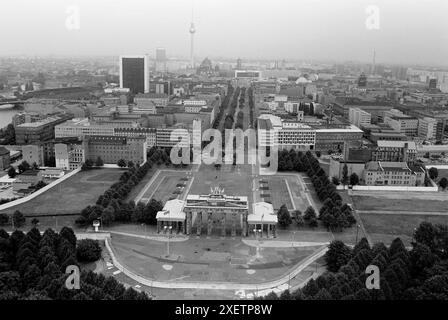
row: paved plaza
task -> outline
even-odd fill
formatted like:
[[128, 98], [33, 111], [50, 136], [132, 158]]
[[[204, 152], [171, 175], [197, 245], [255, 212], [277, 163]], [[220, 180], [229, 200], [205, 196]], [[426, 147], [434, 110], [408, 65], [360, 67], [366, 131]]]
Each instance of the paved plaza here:
[[163, 242], [113, 234], [111, 240], [111, 244], [118, 260], [130, 270], [143, 277], [160, 281], [214, 282], [257, 283], [273, 280], [287, 274], [289, 270], [322, 247], [322, 244], [291, 247], [283, 243], [277, 247], [263, 245], [263, 241], [257, 246], [258, 241], [247, 244], [240, 239], [215, 239], [195, 238], [180, 242], [169, 242], [170, 256], [167, 255], [168, 242]]

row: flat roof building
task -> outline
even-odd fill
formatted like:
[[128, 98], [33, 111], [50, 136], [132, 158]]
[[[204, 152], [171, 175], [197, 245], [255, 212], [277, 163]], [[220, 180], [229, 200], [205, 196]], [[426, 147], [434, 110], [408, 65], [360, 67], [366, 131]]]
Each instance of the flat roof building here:
[[15, 127], [15, 132], [16, 144], [20, 145], [35, 144], [54, 139], [55, 135], [55, 126], [68, 120], [74, 117], [70, 114], [62, 114], [60, 115], [48, 117], [42, 120], [27, 123], [23, 123]]
[[106, 136], [86, 136], [85, 141], [87, 142], [86, 149], [85, 158], [94, 161], [99, 157], [107, 164], [116, 164], [121, 159], [141, 164], [147, 161], [147, 143], [145, 137]]
[[150, 79], [149, 78], [149, 57], [146, 55], [133, 55], [131, 56], [120, 56], [119, 60], [120, 84], [120, 88], [129, 88], [133, 94], [144, 93], [149, 92]]

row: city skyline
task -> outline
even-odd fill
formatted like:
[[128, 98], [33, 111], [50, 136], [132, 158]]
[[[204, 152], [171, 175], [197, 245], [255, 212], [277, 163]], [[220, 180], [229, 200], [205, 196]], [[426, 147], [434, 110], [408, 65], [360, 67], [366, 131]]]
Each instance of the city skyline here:
[[[381, 301], [448, 300], [448, 51], [448, 21], [444, 16], [447, 0], [245, 0], [2, 0], [0, 63], [0, 301], [51, 300], [135, 300], [169, 318], [240, 316], [271, 317], [309, 305], [316, 314], [316, 301]], [[111, 307], [101, 305], [102, 316]]]
[[[258, 1], [256, 5], [248, 2], [195, 0], [194, 5], [194, 23], [198, 31], [195, 35], [195, 57], [228, 57], [250, 59], [337, 61], [353, 61], [371, 62], [373, 49], [377, 53], [376, 62], [390, 64], [412, 64], [446, 66], [444, 59], [448, 54], [448, 31], [448, 25], [441, 9], [448, 6], [444, 1], [434, 0], [424, 4], [413, 1], [347, 1], [334, 3], [327, 0], [317, 1], [277, 1], [275, 6], [265, 1]], [[139, 0], [124, 2], [120, 0], [87, 2], [83, 0], [75, 1], [41, 1], [37, 4], [27, 0], [16, 2], [7, 0], [3, 3], [4, 11], [10, 13], [0, 21], [0, 28], [10, 28], [14, 23], [19, 24], [11, 33], [2, 37], [9, 45], [0, 52], [2, 56], [20, 55], [43, 56], [49, 55], [78, 56], [119, 55], [153, 53], [157, 47], [165, 47], [169, 56], [190, 57], [190, 39], [189, 28], [191, 20], [192, 1], [157, 1], [143, 2]], [[370, 6], [378, 8], [379, 23], [369, 29], [367, 19], [374, 16]], [[226, 45], [226, 41], [232, 41], [232, 46]], [[403, 38], [402, 33], [412, 35]], [[13, 14], [20, 11], [20, 15]]]

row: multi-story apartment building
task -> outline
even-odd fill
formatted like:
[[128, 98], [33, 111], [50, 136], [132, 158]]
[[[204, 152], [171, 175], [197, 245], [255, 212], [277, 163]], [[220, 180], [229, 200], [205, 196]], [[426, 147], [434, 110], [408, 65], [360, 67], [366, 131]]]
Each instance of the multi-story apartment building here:
[[332, 128], [316, 128], [316, 139], [315, 150], [317, 151], [326, 152], [331, 151], [336, 152], [340, 152], [344, 150], [344, 146], [347, 142], [352, 145], [360, 144], [363, 136], [363, 131], [357, 127], [353, 125], [347, 126]]
[[81, 142], [79, 143], [75, 143], [65, 144], [61, 143], [55, 144], [55, 155], [56, 167], [66, 170], [73, 170], [78, 168], [82, 166], [86, 159], [86, 152], [85, 154], [86, 146], [86, 142]]
[[177, 102], [177, 104], [178, 104], [186, 106], [206, 106], [207, 104], [208, 103], [204, 100], [190, 99], [182, 99]]
[[81, 119], [73, 119], [65, 122], [56, 126], [55, 127], [55, 138], [72, 137], [79, 137], [87, 135], [114, 135], [114, 126], [91, 123], [88, 118], [83, 118]]
[[364, 181], [366, 185], [374, 185], [397, 186], [418, 186], [424, 183], [425, 175], [425, 171], [421, 166], [409, 167], [406, 162], [388, 162], [372, 161], [367, 163], [364, 172]]
[[16, 126], [15, 130], [15, 134], [16, 144], [21, 145], [33, 144], [37, 144], [53, 139], [55, 136], [55, 126], [68, 120], [74, 117], [70, 114], [61, 114], [63, 115], [52, 116], [42, 120], [33, 122], [25, 123]]
[[146, 138], [147, 146], [149, 148], [156, 145], [156, 134], [157, 130], [154, 128], [114, 128], [114, 135], [116, 136], [137, 137], [142, 137], [142, 136]]
[[135, 137], [113, 136], [85, 136], [86, 145], [85, 154], [86, 159], [94, 161], [99, 157], [107, 164], [116, 164], [121, 159], [141, 164], [147, 161], [147, 145], [145, 137]]
[[41, 145], [24, 145], [26, 146], [22, 146], [22, 159], [31, 165], [35, 163], [39, 166], [45, 165], [44, 164], [44, 153], [43, 146]]
[[190, 146], [193, 142], [192, 135], [192, 129], [182, 124], [178, 124], [173, 126], [161, 128], [156, 128], [156, 143], [158, 147], [173, 147], [175, 146], [186, 147]]
[[279, 117], [268, 114], [264, 114], [259, 117], [258, 122], [258, 144], [263, 147], [276, 145], [280, 149], [314, 150], [316, 139], [316, 131], [309, 126], [296, 121], [282, 121]]
[[359, 108], [350, 108], [349, 111], [349, 122], [354, 125], [360, 128], [371, 124], [371, 114]]
[[132, 127], [116, 127], [109, 124], [98, 124], [92, 123], [86, 118], [83, 119], [73, 119], [55, 127], [55, 132], [56, 138], [78, 137], [81, 138], [85, 136], [115, 136], [138, 137], [145, 137], [149, 147], [156, 145], [156, 128]]
[[415, 142], [411, 141], [390, 141], [382, 140], [377, 142], [377, 147], [372, 153], [372, 160], [375, 161], [398, 162], [414, 162], [416, 158], [417, 154], [417, 150]]
[[289, 101], [284, 103], [284, 108], [286, 112], [293, 113], [297, 113], [299, 111], [300, 103], [301, 102], [295, 101]]
[[134, 103], [135, 103], [140, 106], [141, 105], [145, 105], [152, 104], [152, 103], [159, 107], [166, 107], [169, 101], [169, 97], [167, 94], [161, 93], [146, 93], [144, 94], [139, 94], [134, 97]]
[[7, 149], [3, 147], [0, 147], [0, 170], [5, 170], [9, 168], [10, 166], [10, 151]]
[[418, 136], [423, 139], [426, 140], [435, 140], [438, 138], [437, 131], [438, 127], [438, 123], [439, 121], [437, 119], [428, 117], [424, 117], [424, 118], [419, 119], [418, 128]]
[[418, 118], [408, 116], [408, 115], [403, 114], [401, 111], [394, 109], [384, 112], [384, 123], [388, 124], [391, 128], [409, 137], [413, 137], [417, 136], [418, 132]]

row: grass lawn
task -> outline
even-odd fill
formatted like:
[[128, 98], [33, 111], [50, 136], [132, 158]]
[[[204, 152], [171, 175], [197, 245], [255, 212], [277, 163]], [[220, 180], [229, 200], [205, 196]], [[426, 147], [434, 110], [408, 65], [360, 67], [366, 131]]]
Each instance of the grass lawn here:
[[272, 194], [271, 195], [271, 199], [274, 209], [274, 210], [278, 210], [284, 203], [290, 211], [294, 210], [293, 206], [291, 202], [291, 198], [286, 185], [285, 179], [282, 177], [267, 177], [269, 189], [268, 193]]
[[391, 242], [394, 238], [399, 237], [404, 241], [409, 244], [412, 239], [412, 235], [414, 230], [421, 222], [426, 221], [435, 224], [448, 224], [448, 216], [415, 215], [376, 214], [364, 213], [360, 213], [360, 216], [363, 222], [364, 227], [371, 237], [374, 242], [382, 241], [387, 244]]
[[33, 199], [25, 203], [0, 211], [3, 213], [13, 213], [16, 209], [27, 215], [54, 214], [70, 214], [79, 213], [85, 206], [95, 204], [98, 197], [111, 185], [117, 181], [124, 170], [103, 168], [80, 172]]
[[[181, 189], [176, 186], [182, 182], [180, 172], [179, 175], [167, 175], [163, 176], [162, 180], [158, 179], [155, 183], [160, 183], [152, 198], [161, 201], [164, 203], [171, 198], [180, 198], [182, 195], [185, 189], [182, 189], [182, 193], [176, 194], [172, 193], [177, 190], [181, 191]], [[186, 185], [189, 183], [186, 181]]]
[[413, 199], [394, 199], [382, 197], [356, 196], [352, 196], [353, 201], [357, 210], [376, 210], [393, 211], [434, 212], [443, 212], [447, 210], [448, 206], [448, 201], [433, 200]]

